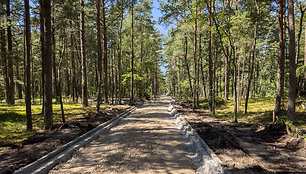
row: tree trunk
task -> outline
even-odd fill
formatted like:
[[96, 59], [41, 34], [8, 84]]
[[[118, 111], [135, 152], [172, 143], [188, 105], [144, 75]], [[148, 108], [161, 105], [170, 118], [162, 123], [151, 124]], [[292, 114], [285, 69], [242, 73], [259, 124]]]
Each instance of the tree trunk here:
[[278, 61], [277, 77], [276, 92], [275, 109], [275, 113], [278, 114], [281, 110], [281, 102], [283, 97], [284, 87], [284, 52], [285, 48], [284, 35], [284, 23], [283, 25], [284, 17], [284, 8], [285, 4], [283, 0], [279, 0], [279, 42]]
[[[304, 66], [306, 66], [306, 24], [305, 26], [305, 30], [304, 34], [305, 32], [305, 38], [304, 36], [305, 40], [304, 38], [305, 41], [304, 46], [305, 44], [304, 53]], [[304, 80], [306, 80], [306, 68], [304, 71]], [[306, 83], [304, 83], [304, 89], [306, 89]]]
[[15, 91], [14, 74], [13, 68], [12, 45], [12, 39], [11, 22], [11, 16], [10, 1], [12, 0], [7, 0], [7, 20], [8, 24], [7, 31], [8, 52], [7, 56], [6, 54], [7, 62], [8, 82], [7, 104], [15, 104]]
[[45, 64], [44, 66], [45, 60], [44, 61], [45, 57], [45, 19], [44, 0], [40, 0], [40, 33], [41, 51], [42, 60], [41, 63], [42, 69], [41, 74], [42, 78], [41, 83], [41, 92], [40, 92], [42, 100], [42, 115], [45, 115]]
[[[299, 63], [300, 53], [300, 44], [301, 36], [303, 28], [303, 19], [306, 8], [302, 9], [304, 8], [301, 6], [300, 7], [300, 20], [299, 31], [297, 41], [297, 46], [296, 61], [296, 65], [297, 67]], [[299, 96], [303, 90], [301, 89], [303, 88], [303, 84], [298, 83], [300, 82], [299, 77], [297, 80], [297, 94], [295, 95]], [[306, 41], [306, 38], [305, 39]]]
[[196, 101], [197, 85], [197, 79], [196, 81], [197, 77], [196, 78], [197, 74], [197, 23], [198, 7], [197, 0], [195, 0], [196, 7], [195, 8], [195, 15], [194, 32], [194, 81], [193, 86], [194, 84], [193, 89], [193, 94], [192, 98], [193, 96], [192, 109], [194, 110], [196, 106], [197, 101], [196, 103], [195, 99]]
[[299, 62], [300, 52], [300, 43], [301, 37], [303, 26], [303, 19], [306, 8], [304, 10], [302, 6], [301, 5], [300, 10], [300, 18], [299, 31], [297, 41], [297, 47], [296, 62], [297, 66]]
[[44, 76], [44, 83], [45, 103], [44, 108], [45, 106], [44, 113], [45, 118], [44, 123], [45, 129], [49, 129], [52, 127], [53, 123], [52, 99], [52, 52], [51, 33], [52, 35], [51, 28], [51, 4], [50, 0], [44, 0], [42, 6], [43, 15], [44, 21], [44, 27], [42, 27], [46, 29], [44, 31], [45, 33], [44, 40], [43, 40], [45, 44], [43, 48], [43, 52], [44, 58], [43, 56]]
[[23, 79], [21, 79], [20, 70], [20, 66], [19, 68], [20, 62], [19, 62], [20, 60], [18, 56], [14, 59], [19, 60], [17, 61], [16, 70], [16, 75], [18, 82], [16, 84], [17, 89], [18, 93], [18, 99], [22, 99], [22, 90], [23, 92], [22, 88], [22, 84], [19, 82]]
[[25, 8], [25, 16], [26, 34], [26, 52], [25, 71], [25, 76], [24, 80], [25, 88], [25, 101], [26, 107], [27, 125], [27, 131], [32, 131], [32, 124], [31, 105], [31, 40], [30, 15], [29, 4], [29, 0], [25, 0], [24, 2]]
[[252, 52], [253, 50], [252, 57], [251, 68], [249, 68], [248, 87], [247, 85], [247, 87], [245, 103], [245, 107], [244, 114], [247, 114], [248, 101], [250, 92], [251, 86], [253, 75], [255, 61], [256, 51], [257, 32], [258, 28], [258, 20], [259, 8], [257, 2], [258, 1], [255, 1], [257, 10], [256, 23], [255, 21], [254, 35], [253, 48]]
[[97, 0], [97, 6], [96, 4], [97, 10], [97, 16], [96, 21], [97, 27], [97, 31], [98, 49], [98, 54], [97, 65], [97, 69], [98, 87], [97, 85], [98, 91], [97, 89], [98, 93], [96, 108], [96, 111], [99, 112], [101, 100], [102, 98], [101, 94], [102, 76], [102, 51], [101, 34], [100, 17], [100, 9], [101, 1], [99, 0]]
[[[53, 27], [52, 30], [52, 42], [53, 50], [52, 54], [53, 60], [53, 81], [54, 79], [53, 88], [55, 89], [53, 89], [55, 96], [54, 94], [57, 103], [58, 101], [59, 103], [59, 96], [58, 79], [58, 75], [56, 69], [56, 48], [55, 31], [55, 27]], [[52, 19], [54, 25], [55, 21], [55, 20], [53, 16]], [[62, 40], [64, 36], [65, 35], [62, 35]]]
[[122, 27], [124, 18], [123, 11], [124, 13], [124, 8], [122, 7], [121, 19], [120, 23], [119, 34], [119, 47], [118, 51], [119, 49], [118, 58], [118, 104], [121, 104], [121, 97], [122, 93], [121, 88], [121, 64], [122, 48]]
[[104, 72], [104, 103], [107, 104], [108, 102], [108, 65], [107, 48], [107, 30], [106, 21], [105, 4], [105, 0], [102, 0], [102, 13], [103, 31], [103, 54]]
[[[84, 107], [88, 107], [88, 94], [87, 77], [87, 70], [85, 48], [85, 14], [84, 10], [83, 8], [81, 12], [80, 15], [80, 53], [82, 66], [81, 64], [82, 71], [81, 69], [82, 75], [82, 103]], [[81, 7], [84, 8], [84, 0], [80, 0]]]
[[210, 111], [213, 117], [214, 116], [215, 116], [214, 99], [214, 92], [213, 75], [213, 69], [212, 52], [212, 33], [211, 14], [212, 16], [211, 11], [211, 1], [209, 1], [209, 17], [208, 21], [209, 31], [208, 35], [209, 39], [208, 52], [208, 56], [209, 74], [209, 105]]
[[237, 119], [237, 58], [236, 51], [237, 53], [236, 46], [233, 50], [233, 58], [234, 74], [233, 82], [234, 84], [234, 116], [233, 120], [234, 122], [238, 122]]
[[[6, 81], [8, 81], [7, 74], [6, 57], [6, 45], [5, 41], [6, 43], [5, 34], [5, 29], [0, 26], [0, 40], [1, 48], [0, 46], [1, 52], [1, 56], [2, 60], [1, 64], [3, 77], [4, 81], [5, 91], [6, 94], [8, 90], [7, 91], [8, 85], [7, 87], [8, 82]], [[3, 22], [1, 19], [0, 17], [0, 21]], [[7, 94], [5, 95], [7, 96]], [[5, 98], [7, 99], [7, 97]]]
[[287, 112], [288, 120], [293, 121], [294, 121], [295, 111], [296, 88], [296, 74], [295, 51], [295, 27], [294, 8], [294, 4], [293, 0], [288, 0], [288, 10], [289, 38], [289, 89], [288, 94], [289, 92], [288, 101], [288, 110]]
[[77, 93], [76, 82], [76, 74], [75, 65], [75, 61], [74, 40], [73, 33], [72, 28], [73, 30], [72, 20], [70, 20], [71, 31], [70, 35], [71, 43], [71, 57], [72, 73], [72, 91], [73, 89], [72, 93], [73, 101], [74, 102], [77, 100], [75, 99], [77, 94], [75, 93]]
[[189, 83], [191, 94], [192, 97], [193, 95], [193, 89], [191, 79], [189, 66], [187, 58], [188, 54], [188, 46], [187, 33], [185, 33], [185, 51], [184, 58], [187, 71], [187, 72]]
[[133, 105], [134, 103], [134, 90], [133, 92], [134, 88], [134, 45], [133, 41], [134, 37], [133, 33], [134, 23], [133, 25], [134, 21], [134, 2], [132, 2], [131, 13], [131, 78], [130, 95], [130, 105]]
[[204, 72], [203, 61], [202, 52], [201, 41], [202, 35], [200, 32], [199, 39], [199, 54], [200, 62], [201, 74], [202, 80], [203, 92], [203, 96], [206, 100], [206, 90], [205, 77]]

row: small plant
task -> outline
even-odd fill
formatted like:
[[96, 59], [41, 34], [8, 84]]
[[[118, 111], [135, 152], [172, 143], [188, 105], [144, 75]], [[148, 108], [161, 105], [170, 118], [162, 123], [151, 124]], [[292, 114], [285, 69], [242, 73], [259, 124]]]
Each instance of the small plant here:
[[[302, 134], [304, 133], [294, 125], [292, 121], [285, 121], [286, 128], [289, 135], [294, 136], [299, 136], [297, 135], [302, 136], [304, 137], [304, 139], [306, 138], [306, 134]], [[291, 133], [290, 131], [291, 129]]]

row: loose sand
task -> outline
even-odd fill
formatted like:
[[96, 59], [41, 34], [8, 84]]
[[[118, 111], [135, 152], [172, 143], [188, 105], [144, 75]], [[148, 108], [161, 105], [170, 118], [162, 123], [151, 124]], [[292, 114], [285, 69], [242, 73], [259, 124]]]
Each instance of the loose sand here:
[[145, 104], [139, 107], [130, 115], [120, 121], [119, 125], [111, 129], [107, 135], [102, 135], [97, 139], [84, 148], [79, 149], [71, 159], [66, 162], [55, 167], [50, 173], [117, 173], [170, 173], [181, 174], [195, 173], [195, 170], [191, 160], [187, 157], [188, 153], [184, 139], [177, 129], [173, 120], [167, 110], [170, 99], [169, 97], [162, 97], [155, 102]]

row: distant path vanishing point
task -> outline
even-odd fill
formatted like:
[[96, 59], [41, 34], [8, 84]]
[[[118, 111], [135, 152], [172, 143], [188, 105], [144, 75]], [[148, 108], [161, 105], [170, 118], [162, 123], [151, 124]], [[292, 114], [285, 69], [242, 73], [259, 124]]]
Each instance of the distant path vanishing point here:
[[66, 162], [55, 167], [50, 173], [109, 173], [120, 173], [124, 174], [129, 173], [165, 173], [182, 174], [195, 173], [194, 165], [188, 157], [188, 151], [184, 140], [177, 128], [167, 109], [169, 105], [170, 97], [162, 97], [155, 102], [147, 103], [142, 106], [137, 108], [132, 114], [120, 121], [118, 126], [113, 127], [107, 135], [102, 135], [87, 146], [80, 149], [74, 155], [71, 159]]

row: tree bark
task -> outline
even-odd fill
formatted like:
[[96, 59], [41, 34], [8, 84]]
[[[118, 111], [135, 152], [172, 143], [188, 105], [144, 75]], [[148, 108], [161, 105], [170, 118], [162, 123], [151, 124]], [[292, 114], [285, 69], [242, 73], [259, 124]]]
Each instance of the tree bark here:
[[233, 58], [234, 74], [233, 82], [234, 84], [234, 116], [233, 121], [237, 123], [238, 122], [237, 119], [237, 58], [236, 51], [237, 53], [236, 46], [233, 50]]
[[201, 74], [202, 80], [203, 92], [203, 96], [206, 100], [206, 88], [205, 79], [204, 70], [203, 63], [202, 50], [201, 43], [202, 33], [200, 33], [199, 38], [199, 54], [200, 62]]
[[278, 61], [277, 77], [276, 92], [275, 109], [275, 113], [278, 114], [281, 110], [281, 102], [283, 97], [284, 87], [284, 52], [285, 48], [284, 35], [284, 23], [283, 25], [284, 17], [284, 7], [285, 5], [283, 0], [279, 0], [279, 42]]
[[75, 99], [77, 95], [76, 92], [77, 94], [76, 81], [76, 74], [75, 65], [75, 61], [74, 40], [73, 31], [72, 31], [73, 29], [72, 20], [70, 20], [71, 31], [70, 35], [71, 45], [71, 58], [72, 74], [72, 92], [73, 102], [74, 102], [77, 100]]
[[8, 54], [6, 55], [7, 61], [8, 82], [7, 103], [10, 104], [15, 104], [15, 87], [14, 76], [13, 65], [12, 48], [12, 39], [11, 22], [11, 16], [10, 1], [12, 0], [7, 0], [7, 20], [8, 24], [7, 29], [7, 34], [8, 50]]
[[104, 72], [104, 103], [107, 104], [108, 102], [108, 65], [107, 48], [107, 30], [106, 21], [105, 4], [105, 0], [102, 0], [102, 13], [103, 31], [103, 54]]
[[288, 110], [287, 112], [288, 120], [293, 121], [294, 121], [295, 111], [296, 88], [296, 67], [295, 58], [296, 54], [295, 49], [295, 27], [294, 8], [294, 4], [293, 0], [289, 0], [287, 1], [288, 5], [288, 10], [289, 38], [289, 89], [288, 94], [289, 92], [288, 101]]
[[97, 16], [96, 20], [97, 28], [97, 34], [98, 46], [97, 44], [98, 51], [97, 68], [97, 72], [98, 84], [97, 89], [98, 87], [98, 94], [96, 107], [96, 111], [99, 112], [102, 95], [101, 93], [102, 75], [102, 50], [101, 35], [100, 12], [101, 1], [99, 0], [97, 0], [97, 6], [96, 4], [97, 10]]
[[119, 75], [118, 80], [118, 104], [121, 104], [121, 92], [122, 94], [121, 87], [121, 64], [122, 48], [122, 29], [124, 17], [123, 12], [124, 12], [124, 8], [122, 7], [121, 19], [120, 23], [119, 34], [119, 43], [118, 64], [118, 77]]
[[187, 33], [183, 34], [185, 35], [185, 46], [184, 44], [185, 48], [185, 51], [184, 58], [187, 71], [187, 72], [189, 83], [191, 94], [192, 97], [193, 95], [193, 89], [191, 79], [189, 64], [187, 59], [188, 53], [188, 44]]
[[133, 43], [134, 36], [133, 34], [134, 30], [133, 32], [134, 23], [133, 25], [134, 21], [134, 3], [132, 0], [131, 15], [131, 78], [130, 95], [130, 105], [133, 105], [134, 103], [134, 90], [133, 92], [134, 88], [134, 44], [133, 46], [134, 42]]
[[31, 40], [30, 15], [29, 4], [29, 0], [25, 0], [24, 2], [25, 8], [25, 16], [26, 34], [26, 52], [25, 71], [25, 76], [24, 80], [25, 88], [25, 100], [26, 108], [27, 126], [27, 131], [32, 131], [32, 123], [31, 104]]
[[8, 79], [7, 62], [6, 55], [6, 43], [5, 34], [5, 30], [4, 28], [0, 28], [0, 32], [1, 48], [2, 66], [4, 82], [6, 97], [6, 102], [9, 102], [7, 101], [8, 97], [7, 98], [8, 94], [8, 90], [9, 92], [8, 87], [9, 87], [8, 84], [9, 84]]
[[[82, 71], [81, 69], [82, 75], [82, 103], [84, 107], [88, 107], [88, 93], [87, 76], [87, 67], [85, 49], [85, 14], [84, 9], [82, 9], [80, 15], [80, 53], [82, 66], [81, 64]], [[84, 0], [80, 0], [81, 7], [84, 8]]]
[[244, 114], [247, 114], [248, 102], [251, 86], [253, 75], [255, 61], [256, 53], [257, 34], [258, 30], [258, 20], [259, 8], [256, 0], [255, 1], [257, 10], [257, 14], [256, 19], [254, 31], [254, 38], [252, 52], [253, 50], [251, 64], [249, 70], [248, 84], [246, 93], [245, 106]]
[[[304, 31], [305, 35], [304, 39], [305, 37], [305, 41], [304, 46], [305, 44], [304, 51], [304, 66], [306, 66], [306, 24], [305, 26], [305, 33]], [[304, 71], [304, 81], [306, 78], [306, 68]], [[304, 89], [306, 89], [306, 83], [304, 83]]]
[[197, 85], [197, 79], [196, 81], [197, 77], [197, 23], [198, 7], [197, 0], [195, 0], [196, 7], [195, 8], [195, 15], [194, 32], [194, 81], [193, 86], [194, 84], [193, 89], [193, 96], [192, 109], [194, 110], [196, 106], [197, 101], [196, 103], [195, 99], [196, 101]]
[[45, 80], [44, 84], [45, 100], [45, 105], [44, 114], [45, 118], [44, 123], [45, 129], [49, 129], [52, 127], [53, 123], [52, 99], [52, 50], [51, 33], [52, 35], [51, 28], [51, 1], [49, 0], [44, 0], [44, 1], [42, 5], [42, 10], [44, 15], [43, 18], [44, 18], [45, 38], [44, 37], [45, 44], [43, 48], [44, 53], [43, 64], [45, 73], [44, 74]]
[[301, 36], [303, 28], [303, 19], [306, 8], [303, 9], [302, 5], [300, 8], [300, 20], [299, 29], [297, 41], [297, 47], [296, 62], [297, 66], [299, 62], [300, 52], [300, 44]]
[[214, 92], [213, 75], [213, 70], [212, 53], [212, 28], [211, 19], [212, 13], [211, 15], [212, 8], [211, 10], [212, 5], [211, 4], [211, 0], [209, 2], [209, 10], [208, 29], [209, 30], [208, 33], [209, 40], [208, 51], [208, 55], [209, 73], [209, 105], [210, 111], [213, 116], [215, 116], [214, 99]]

